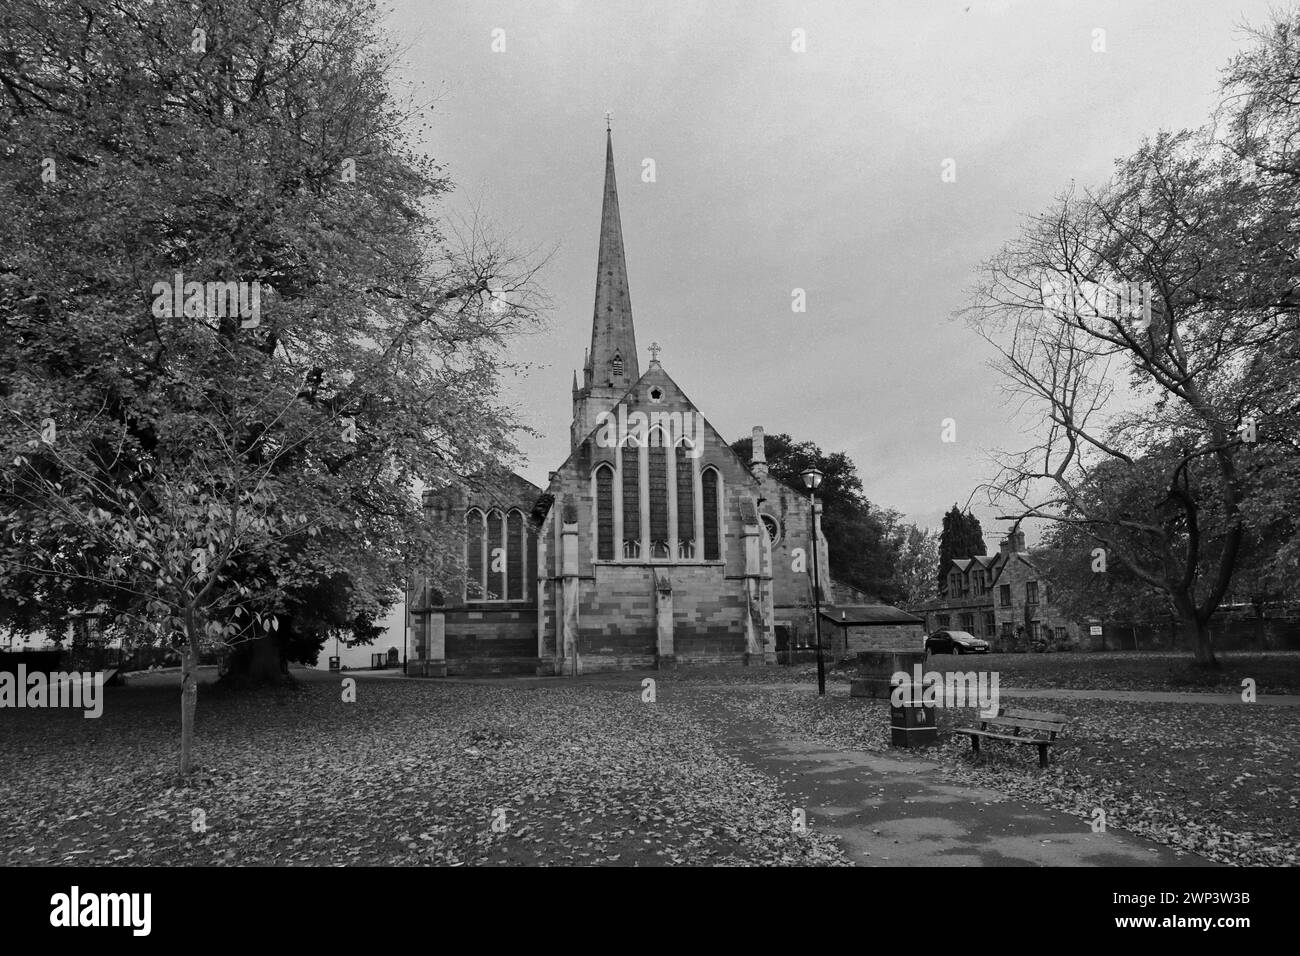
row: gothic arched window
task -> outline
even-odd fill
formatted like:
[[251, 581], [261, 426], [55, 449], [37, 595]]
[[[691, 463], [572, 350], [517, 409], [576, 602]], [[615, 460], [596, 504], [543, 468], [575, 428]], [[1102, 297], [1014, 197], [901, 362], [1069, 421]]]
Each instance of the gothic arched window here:
[[670, 459], [670, 438], [663, 429], [657, 428], [650, 433], [646, 453], [648, 457], [648, 482], [650, 555], [654, 560], [668, 560], [671, 556], [669, 541], [669, 509], [668, 490]]
[[616, 353], [612, 362], [612, 372], [615, 377], [622, 377], [624, 373], [624, 363], [620, 354]]
[[640, 465], [639, 458], [641, 451], [635, 439], [629, 439], [622, 447], [621, 463], [623, 526], [622, 557], [634, 559], [641, 557]]
[[704, 560], [720, 560], [720, 518], [722, 511], [720, 506], [721, 484], [717, 469], [710, 467], [702, 471], [701, 482], [703, 505], [703, 532]]
[[696, 548], [694, 518], [694, 479], [693, 458], [688, 453], [694, 449], [688, 439], [683, 439], [676, 450], [677, 534], [679, 560], [690, 560], [696, 558]]
[[500, 511], [494, 509], [487, 514], [487, 548], [488, 564], [484, 594], [485, 600], [504, 600], [506, 596], [506, 579], [504, 517]]
[[507, 575], [507, 588], [504, 596], [508, 601], [523, 600], [526, 595], [525, 571], [526, 567], [525, 539], [525, 517], [520, 510], [512, 510], [507, 517], [506, 547], [505, 564]]
[[597, 560], [611, 560], [615, 559], [614, 544], [615, 531], [614, 508], [614, 469], [607, 464], [603, 464], [597, 468], [595, 475], [595, 490], [597, 553]]
[[482, 512], [477, 509], [470, 509], [466, 515], [466, 600], [483, 600], [484, 550], [485, 543], [484, 532], [484, 517]]

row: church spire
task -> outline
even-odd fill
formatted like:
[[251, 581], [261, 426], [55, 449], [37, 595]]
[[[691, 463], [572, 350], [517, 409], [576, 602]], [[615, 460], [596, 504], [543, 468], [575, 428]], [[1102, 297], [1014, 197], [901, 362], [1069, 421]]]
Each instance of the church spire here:
[[589, 363], [591, 374], [590, 385], [627, 387], [640, 377], [622, 235], [612, 149], [612, 136], [607, 125], [607, 144], [604, 188], [598, 257], [598, 270]]

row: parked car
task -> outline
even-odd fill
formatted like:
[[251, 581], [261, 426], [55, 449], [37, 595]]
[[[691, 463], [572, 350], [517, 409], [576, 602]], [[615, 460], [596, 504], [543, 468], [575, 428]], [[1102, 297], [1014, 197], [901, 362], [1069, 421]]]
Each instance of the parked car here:
[[939, 630], [927, 638], [925, 642], [925, 650], [931, 654], [956, 654], [989, 653], [989, 641], [977, 638], [968, 632], [956, 630]]

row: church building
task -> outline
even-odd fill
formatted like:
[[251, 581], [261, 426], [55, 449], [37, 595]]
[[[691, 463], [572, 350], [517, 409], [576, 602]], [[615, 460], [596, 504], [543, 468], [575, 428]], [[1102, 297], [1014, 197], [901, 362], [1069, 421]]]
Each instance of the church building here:
[[[742, 461], [665, 369], [657, 343], [649, 346], [646, 366], [637, 345], [622, 236], [611, 136], [608, 132], [591, 340], [583, 362], [581, 384], [574, 375], [569, 453], [542, 489], [512, 473], [425, 494], [430, 516], [464, 543], [461, 573], [413, 589], [408, 600], [411, 635], [407, 674], [425, 676], [485, 673], [576, 674], [591, 670], [659, 667], [704, 662], [776, 663], [778, 648], [811, 643], [813, 559], [810, 499], [767, 474], [762, 428], [754, 428], [753, 461]], [[821, 580], [828, 583], [826, 542], [818, 529]], [[827, 585], [822, 600], [835, 599]]]

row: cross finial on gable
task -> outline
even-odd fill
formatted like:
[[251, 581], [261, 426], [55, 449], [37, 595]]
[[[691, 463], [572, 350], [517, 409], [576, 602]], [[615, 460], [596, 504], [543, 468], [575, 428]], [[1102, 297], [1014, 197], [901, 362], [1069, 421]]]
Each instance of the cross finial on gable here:
[[657, 342], [652, 342], [649, 348], [652, 358], [652, 362], [658, 363], [658, 358], [661, 348]]

